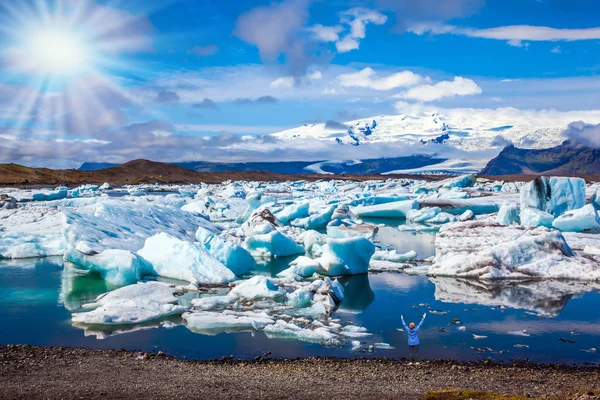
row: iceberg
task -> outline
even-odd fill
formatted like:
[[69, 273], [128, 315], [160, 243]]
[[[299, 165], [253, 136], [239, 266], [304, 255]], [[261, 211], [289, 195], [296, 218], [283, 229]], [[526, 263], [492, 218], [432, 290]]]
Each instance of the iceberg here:
[[236, 275], [238, 276], [246, 274], [254, 270], [256, 266], [256, 262], [249, 252], [245, 249], [232, 242], [226, 240], [203, 227], [200, 227], [196, 233], [196, 238], [209, 252], [215, 258], [222, 263]]
[[9, 193], [9, 196], [16, 200], [18, 202], [31, 202], [46, 201], [63, 199], [68, 196], [68, 188], [58, 188], [50, 190], [49, 189], [35, 190], [20, 190], [15, 192]]
[[441, 212], [441, 208], [437, 207], [425, 207], [420, 209], [409, 210], [406, 215], [406, 220], [410, 222], [417, 223], [423, 223], [437, 216]]
[[275, 324], [275, 320], [266, 313], [253, 313], [251, 312], [241, 313], [227, 312], [194, 311], [184, 313], [181, 317], [185, 320], [187, 328], [196, 333], [208, 335], [215, 335], [224, 332], [236, 332], [243, 331], [260, 330], [271, 324]]
[[413, 261], [417, 258], [417, 253], [413, 250], [403, 254], [398, 253], [397, 250], [378, 250], [373, 254], [372, 260], [381, 260], [396, 263], [403, 263]]
[[516, 226], [503, 226], [489, 220], [487, 221], [473, 221], [449, 224], [442, 227], [436, 239], [436, 252], [434, 263], [429, 269], [428, 274], [434, 276], [450, 276], [489, 279], [511, 278], [520, 279], [543, 278], [569, 279], [594, 281], [600, 279], [600, 265], [592, 260], [578, 256], [569, 246], [560, 232], [543, 228], [529, 230]]
[[284, 257], [298, 254], [302, 254], [306, 251], [302, 246], [298, 244], [292, 239], [286, 236], [277, 230], [274, 229], [269, 232], [262, 234], [258, 234], [247, 237], [244, 243], [244, 247], [254, 256], [271, 257]]
[[285, 289], [281, 288], [273, 283], [273, 282], [264, 276], [258, 275], [248, 280], [244, 281], [236, 286], [230, 291], [230, 295], [234, 295], [248, 300], [265, 299], [279, 299], [286, 295]]
[[19, 259], [58, 256], [62, 256], [65, 250], [64, 240], [60, 234], [34, 235], [12, 232], [14, 233], [0, 233], [0, 259]]
[[520, 223], [519, 207], [516, 203], [507, 201], [501, 206], [497, 216], [496, 220], [499, 224], [507, 226]]
[[535, 208], [527, 207], [526, 208], [522, 208], [519, 217], [522, 226], [527, 228], [544, 227], [551, 228], [555, 217], [551, 214], [541, 210]]
[[520, 194], [520, 204], [522, 209], [529, 208], [537, 209], [553, 215], [554, 217], [558, 217], [568, 211], [582, 208], [586, 202], [586, 185], [585, 180], [578, 178], [556, 177], [548, 177], [542, 176], [522, 186]]
[[592, 204], [588, 204], [582, 208], [566, 212], [555, 219], [552, 224], [553, 227], [562, 231], [568, 232], [599, 231], [600, 229], [600, 218], [596, 210]]
[[398, 218], [402, 219], [406, 218], [407, 214], [410, 210], [415, 210], [419, 208], [418, 202], [414, 200], [407, 200], [403, 201], [399, 201], [369, 206], [361, 206], [353, 209], [353, 213], [358, 216], [363, 217], [390, 218]]
[[99, 296], [93, 304], [84, 305], [84, 308], [95, 308], [86, 312], [79, 312], [72, 314], [72, 320], [74, 324], [96, 325], [119, 325], [138, 324], [185, 312], [185, 307], [177, 305], [178, 298], [173, 295], [177, 291], [173, 286], [158, 282], [139, 283], [124, 287]]
[[317, 260], [329, 276], [347, 275], [354, 275], [368, 272], [369, 263], [371, 258], [375, 252], [375, 245], [371, 242], [363, 237], [358, 236], [347, 238], [328, 238], [326, 245], [323, 246], [323, 253]]
[[310, 202], [303, 202], [296, 204], [292, 204], [286, 207], [282, 210], [277, 213], [276, 216], [281, 222], [283, 224], [287, 224], [291, 221], [297, 219], [301, 219], [309, 216], [309, 210]]
[[67, 249], [64, 258], [75, 265], [76, 269], [80, 269], [98, 272], [105, 281], [115, 286], [124, 286], [133, 284], [140, 280], [146, 275], [153, 275], [152, 267], [140, 256], [128, 250], [110, 249], [105, 250], [100, 253], [93, 253], [90, 255], [85, 253], [86, 250], [81, 245], [79, 249]]
[[235, 280], [235, 274], [210, 254], [201, 244], [179, 239], [166, 233], [161, 233], [146, 239], [145, 246], [136, 253], [152, 266], [152, 273], [164, 277], [185, 281], [195, 284], [223, 284]]

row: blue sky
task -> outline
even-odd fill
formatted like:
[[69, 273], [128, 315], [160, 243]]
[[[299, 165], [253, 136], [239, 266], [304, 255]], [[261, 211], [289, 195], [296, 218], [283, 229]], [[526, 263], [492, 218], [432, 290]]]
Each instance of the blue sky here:
[[511, 107], [525, 110], [555, 109], [561, 111], [598, 109], [597, 100], [600, 87], [600, 4], [592, 0], [398, 0], [344, 1], [288, 0], [281, 1], [137, 0], [2, 0], [0, 14], [0, 162], [72, 166], [84, 161], [120, 161], [141, 157], [164, 161], [201, 160], [274, 160], [278, 146], [266, 135], [309, 122], [345, 121], [377, 115], [398, 113], [398, 104], [424, 104], [441, 108], [488, 108]]

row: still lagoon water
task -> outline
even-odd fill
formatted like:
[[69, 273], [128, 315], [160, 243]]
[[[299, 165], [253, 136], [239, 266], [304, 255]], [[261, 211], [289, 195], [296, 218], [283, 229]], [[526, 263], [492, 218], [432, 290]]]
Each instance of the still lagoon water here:
[[[401, 273], [381, 273], [342, 278], [346, 297], [336, 314], [366, 328], [374, 335], [366, 340], [366, 344], [387, 343], [394, 349], [376, 349], [372, 352], [352, 350], [351, 346], [337, 349], [291, 339], [271, 339], [261, 332], [222, 333], [210, 335], [192, 332], [176, 317], [141, 327], [106, 330], [76, 327], [71, 324], [71, 311], [90, 301], [108, 289], [102, 280], [92, 275], [73, 275], [63, 269], [62, 258], [0, 262], [0, 343], [99, 348], [122, 348], [147, 351], [163, 351], [168, 354], [195, 359], [211, 359], [232, 355], [243, 358], [252, 358], [268, 351], [275, 357], [328, 356], [340, 357], [407, 356], [406, 334], [401, 331], [400, 315], [417, 322], [423, 312], [429, 312], [420, 335], [422, 358], [437, 359], [481, 360], [489, 357], [495, 360], [528, 359], [538, 362], [572, 363], [599, 362], [600, 354], [590, 349], [600, 348], [600, 291], [582, 283], [548, 281], [486, 286], [479, 282], [408, 275]], [[287, 263], [283, 259], [278, 263], [267, 264], [259, 271], [264, 274], [275, 273]], [[487, 338], [474, 339], [473, 334]]]

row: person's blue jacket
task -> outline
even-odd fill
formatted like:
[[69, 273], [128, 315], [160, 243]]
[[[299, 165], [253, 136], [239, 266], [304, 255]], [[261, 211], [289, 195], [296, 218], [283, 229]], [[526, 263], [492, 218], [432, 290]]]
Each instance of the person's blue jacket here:
[[425, 319], [425, 317], [423, 317], [419, 324], [413, 329], [410, 329], [406, 324], [403, 318], [404, 317], [401, 318], [403, 326], [408, 335], [408, 344], [409, 346], [418, 345], [420, 344], [419, 340], [418, 333]]

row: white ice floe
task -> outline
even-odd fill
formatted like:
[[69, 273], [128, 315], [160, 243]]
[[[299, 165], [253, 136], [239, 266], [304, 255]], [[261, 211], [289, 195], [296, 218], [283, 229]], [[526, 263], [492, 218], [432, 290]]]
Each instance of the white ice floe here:
[[177, 314], [183, 313], [185, 308], [176, 304], [178, 300], [173, 294], [177, 291], [173, 286], [158, 282], [149, 282], [145, 283], [141, 282], [133, 285], [127, 286], [99, 296], [93, 304], [84, 305], [84, 308], [94, 308], [90, 311], [72, 313], [72, 321], [77, 324], [98, 325], [115, 325], [138, 324]]
[[21, 190], [10, 193], [8, 195], [17, 201], [22, 202], [45, 201], [63, 199], [68, 196], [68, 188], [58, 188], [56, 189], [27, 190]]
[[516, 226], [506, 227], [490, 221], [471, 221], [451, 224], [442, 227], [436, 239], [436, 254], [434, 263], [429, 270], [429, 275], [467, 277], [486, 279], [511, 278], [557, 278], [591, 280], [600, 280], [600, 265], [594, 261], [578, 256], [569, 246], [560, 232], [543, 228], [529, 230]]
[[229, 311], [220, 312], [200, 311], [185, 312], [182, 317], [185, 321], [188, 328], [195, 332], [210, 335], [215, 335], [222, 332], [257, 330], [264, 329], [267, 325], [274, 324], [275, 320], [266, 313], [242, 312], [237, 313]]
[[247, 237], [244, 243], [244, 247], [253, 255], [263, 257], [282, 257], [305, 253], [304, 248], [293, 240], [279, 231], [273, 228], [269, 225], [266, 224], [261, 227], [266, 228], [267, 232], [259, 234], [255, 234]]
[[369, 206], [365, 206], [357, 207], [352, 210], [354, 214], [360, 217], [392, 218], [405, 218], [410, 210], [418, 209], [419, 205], [415, 200], [407, 200], [403, 201], [398, 201]]
[[527, 228], [544, 227], [551, 228], [555, 217], [551, 214], [536, 208], [529, 207], [521, 208], [519, 219], [522, 226]]
[[416, 251], [412, 250], [406, 253], [402, 254], [399, 253], [395, 250], [378, 250], [373, 254], [372, 260], [380, 260], [392, 262], [397, 263], [403, 263], [415, 260], [417, 257]]
[[180, 239], [165, 233], [160, 233], [147, 239], [143, 248], [137, 253], [152, 266], [152, 273], [164, 277], [185, 281], [196, 284], [218, 284], [232, 282], [235, 278], [235, 274], [223, 264], [211, 255], [202, 244]]
[[552, 226], [557, 229], [567, 232], [600, 231], [600, 218], [593, 205], [589, 204], [581, 208], [569, 211], [559, 216], [553, 221]]
[[230, 294], [249, 300], [264, 299], [277, 299], [283, 297], [286, 293], [284, 289], [276, 285], [265, 276], [258, 275], [242, 282], [233, 288], [230, 292]]

